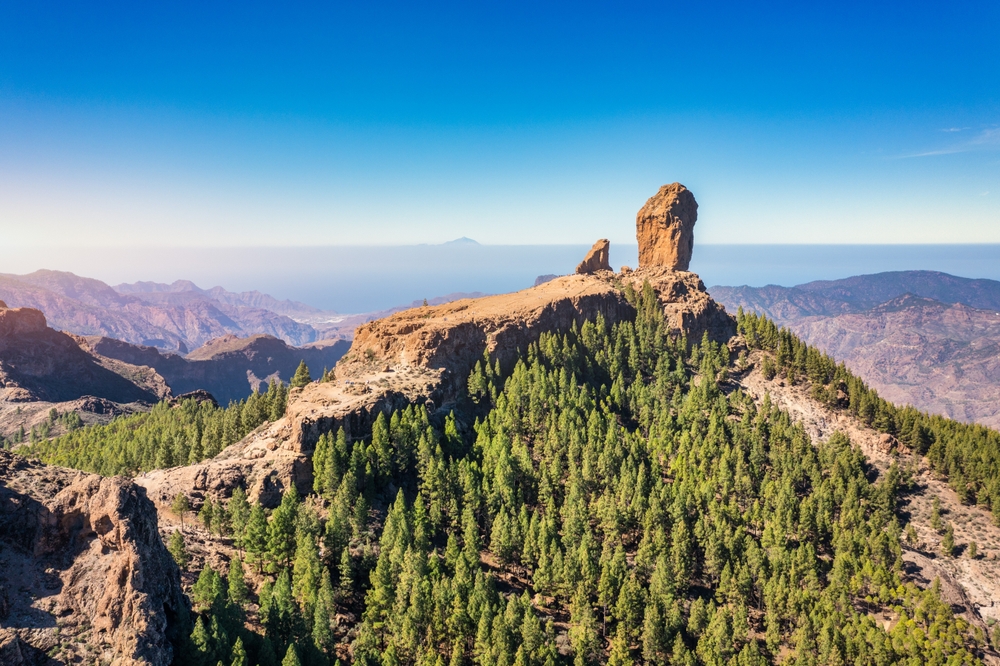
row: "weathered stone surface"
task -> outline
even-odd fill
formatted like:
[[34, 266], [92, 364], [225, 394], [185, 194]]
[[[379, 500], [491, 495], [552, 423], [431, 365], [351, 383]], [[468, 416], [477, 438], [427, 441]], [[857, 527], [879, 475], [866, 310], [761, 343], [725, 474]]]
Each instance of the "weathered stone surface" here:
[[673, 183], [661, 187], [657, 194], [650, 198], [636, 215], [636, 232], [639, 249], [639, 268], [658, 266], [673, 270], [688, 271], [693, 249], [694, 236], [693, 231], [697, 218], [697, 203], [692, 193], [679, 183]]
[[576, 268], [576, 274], [591, 274], [601, 270], [611, 271], [609, 260], [609, 248], [610, 244], [607, 239], [601, 239], [596, 242], [580, 264]]
[[[0, 450], [0, 583], [5, 603], [4, 635], [0, 637], [0, 653], [17, 663], [18, 654], [28, 663], [35, 663], [33, 655], [59, 648], [67, 662], [168, 665], [174, 654], [170, 638], [188, 612], [181, 590], [179, 572], [158, 535], [156, 509], [137, 485], [123, 478], [109, 478], [43, 465]], [[85, 641], [73, 639], [87, 631]]]

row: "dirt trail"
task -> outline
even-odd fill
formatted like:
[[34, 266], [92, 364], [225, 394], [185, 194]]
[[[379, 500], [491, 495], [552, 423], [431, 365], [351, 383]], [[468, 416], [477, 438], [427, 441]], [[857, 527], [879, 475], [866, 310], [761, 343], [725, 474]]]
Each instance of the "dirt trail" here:
[[[946, 482], [930, 469], [925, 458], [912, 454], [893, 439], [868, 427], [849, 414], [827, 408], [812, 399], [805, 386], [791, 386], [780, 378], [766, 380], [759, 370], [759, 363], [754, 363], [754, 368], [736, 380], [741, 388], [760, 402], [768, 395], [774, 405], [788, 412], [796, 422], [801, 423], [812, 438], [823, 440], [839, 430], [847, 435], [881, 474], [895, 461], [914, 472], [915, 489], [901, 498], [900, 509], [902, 525], [911, 524], [917, 533], [917, 541], [912, 547], [903, 545], [906, 574], [920, 586], [929, 586], [935, 578], [940, 578], [943, 596], [962, 617], [984, 630], [1000, 619], [1000, 530], [989, 512], [977, 506], [964, 505]], [[956, 557], [945, 557], [941, 550], [941, 535], [931, 527], [932, 504], [935, 496], [941, 501], [941, 520], [954, 526]], [[976, 542], [978, 556], [974, 560], [968, 557], [968, 546]], [[997, 654], [986, 654], [987, 663], [1000, 663]], [[758, 361], [759, 352], [754, 352], [749, 360]]]

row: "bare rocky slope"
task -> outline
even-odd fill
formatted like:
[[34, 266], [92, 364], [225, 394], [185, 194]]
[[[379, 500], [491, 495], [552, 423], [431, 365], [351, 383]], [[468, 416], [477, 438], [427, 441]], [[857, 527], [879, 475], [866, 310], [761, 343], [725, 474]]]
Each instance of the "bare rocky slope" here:
[[1000, 281], [967, 279], [930, 271], [910, 271], [851, 277], [845, 280], [817, 282], [791, 287], [711, 287], [712, 295], [733, 312], [739, 307], [766, 315], [777, 323], [786, 326], [809, 343], [841, 360], [878, 390], [883, 397], [966, 422], [974, 421], [995, 427], [1000, 425]]
[[227, 336], [212, 341], [185, 357], [104, 337], [73, 336], [48, 327], [45, 315], [36, 309], [0, 307], [0, 436], [12, 440], [19, 431], [30, 433], [33, 428], [44, 428], [51, 434], [59, 434], [61, 426], [49, 417], [53, 408], [58, 414], [77, 413], [85, 424], [105, 422], [117, 415], [146, 409], [160, 400], [199, 391], [208, 391], [221, 405], [248, 397], [253, 390], [265, 389], [271, 379], [288, 382], [301, 361], [305, 361], [317, 376], [326, 368], [332, 368], [350, 346], [345, 340], [295, 349], [273, 336], [259, 335], [243, 338]]
[[180, 586], [179, 571], [161, 541], [155, 509], [139, 486], [122, 478], [110, 478], [34, 463], [0, 449], [0, 662], [7, 666], [25, 664], [96, 663], [168, 665], [174, 659], [172, 642], [186, 628], [188, 607]]
[[72, 412], [80, 416], [84, 423], [104, 422], [118, 414], [144, 409], [171, 394], [165, 380], [153, 369], [94, 354], [82, 349], [77, 338], [49, 328], [42, 312], [28, 308], [8, 309], [0, 303], [0, 437], [11, 438], [22, 429], [26, 434], [37, 426], [52, 427], [49, 413], [53, 408], [60, 414]]

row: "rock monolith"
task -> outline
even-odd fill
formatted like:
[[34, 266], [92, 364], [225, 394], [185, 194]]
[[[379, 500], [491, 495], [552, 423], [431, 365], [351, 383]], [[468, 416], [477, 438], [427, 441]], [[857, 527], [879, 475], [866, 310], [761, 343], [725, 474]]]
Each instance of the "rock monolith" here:
[[697, 203], [692, 193], [678, 182], [661, 187], [655, 196], [650, 198], [637, 214], [636, 223], [636, 232], [639, 249], [639, 268], [658, 266], [674, 270], [688, 271], [693, 249], [693, 231], [697, 218]]
[[609, 262], [609, 248], [610, 244], [608, 239], [599, 239], [593, 246], [580, 264], [576, 267], [576, 274], [591, 274], [601, 270], [611, 270]]

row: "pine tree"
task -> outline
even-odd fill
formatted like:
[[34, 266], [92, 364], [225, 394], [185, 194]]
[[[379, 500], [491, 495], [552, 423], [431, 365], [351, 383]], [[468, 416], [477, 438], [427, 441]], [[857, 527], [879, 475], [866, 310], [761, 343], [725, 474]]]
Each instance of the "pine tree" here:
[[293, 376], [290, 382], [291, 387], [296, 388], [300, 388], [305, 386], [312, 382], [308, 367], [302, 359]]
[[330, 621], [336, 612], [336, 606], [333, 588], [329, 571], [324, 568], [320, 588], [316, 596], [316, 602], [314, 607], [312, 640], [320, 651], [328, 655], [333, 653], [335, 640], [330, 627]]
[[210, 664], [214, 662], [214, 650], [212, 637], [201, 615], [196, 620], [194, 628], [190, 637], [191, 642], [198, 656], [200, 662], [204, 664]]
[[249, 666], [248, 657], [241, 637], [237, 637], [232, 650], [232, 657], [231, 666]]
[[338, 569], [339, 577], [339, 588], [344, 595], [348, 595], [353, 591], [354, 585], [354, 566], [349, 547], [343, 547]]
[[301, 605], [307, 609], [307, 616], [311, 616], [311, 612], [321, 581], [321, 575], [322, 565], [319, 558], [319, 554], [314, 536], [305, 530], [299, 529], [294, 563], [292, 583], [294, 596]]
[[611, 642], [611, 648], [607, 664], [607, 666], [632, 666], [634, 663], [629, 647], [629, 642], [624, 625], [619, 624], [614, 637]]
[[181, 493], [176, 495], [172, 502], [171, 507], [172, 512], [178, 516], [181, 522], [181, 531], [183, 531], [184, 525], [184, 514], [190, 510], [190, 504], [186, 494]]
[[169, 538], [168, 549], [174, 560], [182, 571], [186, 570], [190, 559], [186, 549], [183, 534], [179, 530], [172, 533]]
[[269, 637], [265, 636], [261, 643], [261, 647], [258, 653], [258, 666], [279, 666], [277, 657], [274, 648], [273, 643]]
[[942, 538], [941, 545], [942, 550], [945, 556], [949, 557], [953, 556], [955, 548], [954, 531], [952, 524], [948, 523], [945, 529], [945, 533]]
[[931, 528], [940, 533], [943, 529], [943, 524], [941, 518], [941, 505], [939, 497], [934, 497], [932, 505], [931, 518]]
[[570, 611], [571, 615], [570, 622], [569, 639], [575, 655], [574, 662], [576, 666], [592, 663], [599, 647], [597, 626], [589, 600], [583, 589], [579, 589], [574, 596]]
[[241, 559], [238, 557], [233, 557], [230, 561], [229, 571], [227, 577], [229, 598], [236, 606], [243, 607], [249, 599], [249, 591], [245, 581], [244, 572]]
[[254, 505], [250, 511], [244, 538], [244, 545], [249, 560], [257, 565], [259, 573], [261, 571], [264, 555], [267, 550], [268, 540], [268, 525], [264, 509], [259, 505]]
[[196, 610], [201, 611], [207, 610], [214, 605], [216, 598], [216, 592], [219, 586], [215, 579], [219, 576], [211, 567], [206, 565], [199, 574], [199, 578], [192, 587], [191, 596]]
[[264, 623], [269, 636], [272, 636], [278, 645], [284, 646], [303, 634], [304, 625], [299, 607], [295, 601], [291, 588], [291, 580], [287, 569], [283, 569], [278, 576], [273, 588], [267, 614]]
[[295, 550], [295, 528], [299, 504], [298, 495], [293, 484], [284, 494], [280, 505], [275, 510], [268, 525], [267, 536], [267, 549], [268, 557], [273, 565], [286, 567], [290, 566]]
[[205, 528], [210, 532], [212, 527], [214, 508], [213, 504], [210, 498], [206, 497], [204, 501], [201, 509], [199, 512], [198, 517], [202, 522]]
[[242, 551], [244, 547], [245, 534], [250, 515], [251, 508], [247, 500], [246, 495], [242, 487], [237, 486], [234, 490], [227, 507], [229, 518], [229, 523], [232, 529], [234, 540], [238, 548]]
[[285, 656], [281, 663], [281, 666], [302, 666], [294, 643], [290, 643]]

